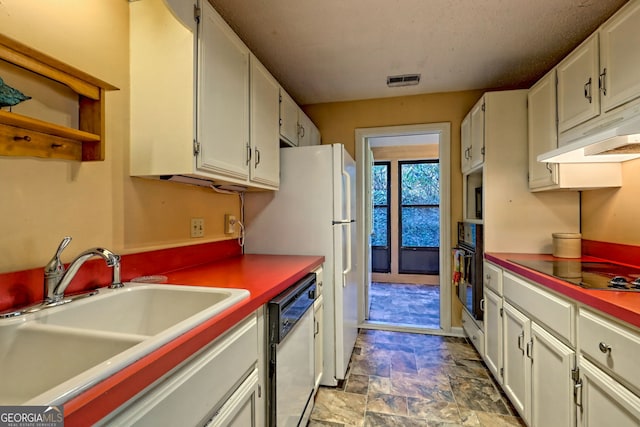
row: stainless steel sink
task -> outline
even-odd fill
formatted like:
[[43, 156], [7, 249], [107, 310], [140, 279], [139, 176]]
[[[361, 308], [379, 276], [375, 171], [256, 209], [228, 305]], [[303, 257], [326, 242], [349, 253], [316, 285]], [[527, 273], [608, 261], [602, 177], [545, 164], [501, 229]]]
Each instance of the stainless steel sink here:
[[127, 283], [121, 289], [101, 289], [97, 295], [82, 299], [60, 306], [13, 318], [0, 319], [0, 375], [3, 385], [0, 389], [0, 405], [53, 405], [62, 403], [207, 320], [247, 298], [250, 292], [242, 289], [210, 288], [204, 287]]

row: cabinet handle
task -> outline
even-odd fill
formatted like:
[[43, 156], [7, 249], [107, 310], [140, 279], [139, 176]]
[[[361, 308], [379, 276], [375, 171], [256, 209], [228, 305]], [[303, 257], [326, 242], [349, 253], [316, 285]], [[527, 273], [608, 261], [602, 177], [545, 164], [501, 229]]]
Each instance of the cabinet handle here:
[[486, 275], [487, 276], [485, 276], [488, 281], [491, 280], [491, 276], [488, 272]]
[[28, 135], [24, 135], [26, 136], [14, 136], [13, 139], [15, 141], [19, 141], [24, 140], [22, 141], [30, 142], [31, 141], [31, 137]]
[[299, 136], [300, 138], [304, 138], [305, 134], [305, 130], [304, 126], [300, 125], [299, 126]]
[[577, 407], [582, 408], [582, 380], [578, 380], [574, 385], [574, 402]]
[[318, 320], [317, 322], [316, 320], [315, 325], [314, 337], [318, 335], [319, 333], [319, 328], [320, 328]]
[[525, 350], [522, 344], [524, 340], [524, 331], [522, 331], [521, 334], [518, 335], [518, 340], [517, 345], [519, 350], [520, 349], [524, 355]]
[[606, 84], [606, 78], [607, 70], [605, 67], [602, 72], [599, 76], [599, 86], [600, 90], [605, 97], [607, 95]]
[[260, 152], [258, 148], [256, 146], [255, 151], [255, 163], [254, 167], [258, 168], [256, 167], [259, 165], [260, 161]]
[[246, 164], [249, 165], [251, 161], [252, 156], [252, 152], [250, 144], [247, 143], [246, 147], [247, 151], [247, 157]]
[[482, 311], [485, 311], [485, 301], [483, 297], [480, 301], [480, 307]]
[[592, 81], [591, 76], [587, 82], [584, 86], [584, 97], [588, 100], [590, 104], [592, 103], [592, 99], [591, 90]]
[[553, 169], [552, 171], [552, 167], [551, 164], [547, 162], [545, 165], [546, 165], [546, 169], [550, 172], [548, 173], [552, 173]]
[[532, 359], [532, 352], [533, 342], [531, 339], [526, 345], [526, 356], [530, 359]]
[[611, 346], [610, 346], [603, 342], [600, 342], [599, 345], [599, 350], [603, 353], [608, 354], [606, 353], [611, 354], [612, 349]]

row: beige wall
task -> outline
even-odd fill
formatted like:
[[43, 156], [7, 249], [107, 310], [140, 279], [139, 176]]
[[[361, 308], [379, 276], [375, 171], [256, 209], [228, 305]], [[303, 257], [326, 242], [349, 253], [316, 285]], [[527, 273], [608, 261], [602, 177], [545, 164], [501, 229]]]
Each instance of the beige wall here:
[[[0, 2], [0, 28], [4, 34], [114, 85], [121, 90], [108, 93], [106, 99], [106, 161], [85, 163], [23, 158], [0, 158], [0, 273], [42, 266], [48, 261], [61, 238], [70, 234], [74, 239], [63, 258], [66, 262], [86, 248], [99, 245], [124, 253], [141, 249], [227, 239], [223, 232], [223, 212], [239, 214], [239, 199], [235, 196], [218, 195], [200, 188], [128, 177], [129, 107], [128, 35], [128, 1], [98, 0], [39, 2], [10, 0]], [[189, 235], [190, 217], [205, 217], [205, 238], [191, 239]]]
[[582, 233], [584, 239], [617, 243], [640, 246], [640, 160], [633, 160], [622, 163], [623, 183], [621, 188], [586, 191], [582, 193]]

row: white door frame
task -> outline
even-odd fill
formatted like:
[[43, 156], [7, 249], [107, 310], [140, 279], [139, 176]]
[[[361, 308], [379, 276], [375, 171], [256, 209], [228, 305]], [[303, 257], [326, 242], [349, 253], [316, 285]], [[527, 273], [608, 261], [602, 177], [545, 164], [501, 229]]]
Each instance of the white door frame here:
[[370, 149], [368, 139], [375, 137], [404, 136], [422, 134], [439, 134], [440, 190], [440, 237], [439, 264], [440, 272], [439, 276], [440, 284], [440, 330], [427, 330], [432, 333], [452, 334], [451, 321], [451, 261], [450, 257], [451, 239], [450, 177], [451, 165], [451, 124], [447, 122], [438, 123], [367, 128], [355, 128], [356, 162], [357, 189], [356, 194], [357, 211], [356, 215], [358, 231], [358, 259], [359, 277], [363, 278], [364, 282], [359, 293], [360, 306], [358, 312], [358, 320], [361, 327], [369, 327], [365, 322], [366, 302], [367, 298], [366, 289], [371, 279], [371, 250], [370, 246], [367, 220], [367, 210], [371, 209], [367, 196], [367, 184], [371, 182], [365, 175], [369, 169], [368, 165]]

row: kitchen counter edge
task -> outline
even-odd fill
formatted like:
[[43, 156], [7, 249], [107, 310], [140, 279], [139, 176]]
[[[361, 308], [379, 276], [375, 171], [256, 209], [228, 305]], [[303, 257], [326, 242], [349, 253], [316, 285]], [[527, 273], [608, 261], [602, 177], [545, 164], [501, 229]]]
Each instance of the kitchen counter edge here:
[[[556, 260], [552, 255], [544, 254], [498, 253], [484, 253], [485, 259], [511, 272], [526, 278], [542, 286], [557, 292], [588, 307], [601, 311], [619, 320], [640, 328], [640, 293], [634, 293], [615, 291], [585, 289], [545, 274], [533, 270], [510, 261], [511, 260]], [[580, 261], [605, 261], [594, 257], [583, 257]]]

